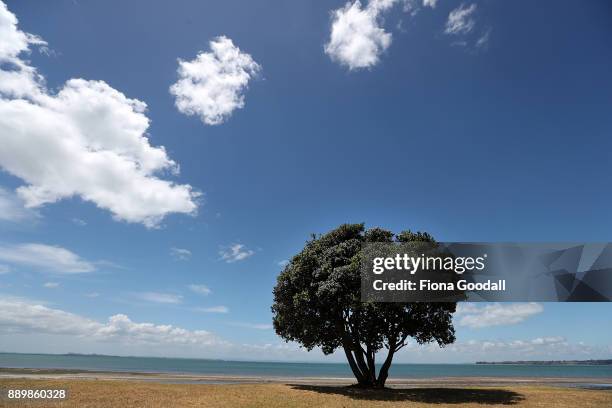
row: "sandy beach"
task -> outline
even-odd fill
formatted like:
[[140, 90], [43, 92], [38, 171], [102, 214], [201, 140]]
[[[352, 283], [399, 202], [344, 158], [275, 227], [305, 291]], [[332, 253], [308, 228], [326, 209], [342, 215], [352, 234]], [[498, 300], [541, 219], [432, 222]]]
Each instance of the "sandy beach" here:
[[[477, 377], [421, 379], [390, 379], [387, 390], [362, 390], [349, 386], [355, 382], [349, 378], [317, 378], [259, 377], [179, 374], [36, 369], [0, 369], [1, 407], [34, 407], [47, 406], [70, 407], [113, 407], [120, 406], [173, 407], [300, 407], [314, 406], [335, 407], [423, 407], [432, 406], [475, 407], [509, 405], [520, 407], [603, 407], [612, 405], [612, 378], [505, 378]], [[8, 389], [67, 389], [67, 399], [54, 401], [10, 400], [6, 398]]]

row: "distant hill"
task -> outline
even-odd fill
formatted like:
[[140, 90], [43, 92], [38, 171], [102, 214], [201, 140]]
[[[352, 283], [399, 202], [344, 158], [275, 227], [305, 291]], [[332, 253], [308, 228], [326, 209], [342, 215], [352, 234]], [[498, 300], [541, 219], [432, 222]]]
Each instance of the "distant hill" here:
[[540, 361], [509, 361], [491, 362], [479, 361], [475, 364], [494, 364], [498, 365], [502, 364], [513, 365], [612, 365], [612, 359], [608, 359], [604, 360], [562, 360]]

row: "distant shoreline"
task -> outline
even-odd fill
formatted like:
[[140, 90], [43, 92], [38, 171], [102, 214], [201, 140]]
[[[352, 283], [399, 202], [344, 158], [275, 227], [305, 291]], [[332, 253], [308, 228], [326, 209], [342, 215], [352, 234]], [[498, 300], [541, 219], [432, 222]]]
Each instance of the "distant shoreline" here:
[[605, 360], [528, 360], [510, 361], [490, 362], [482, 361], [478, 361], [474, 364], [483, 365], [565, 365], [567, 366], [584, 365], [600, 366], [605, 365], [612, 365], [612, 359], [607, 359]]
[[[302, 364], [344, 364], [344, 362], [326, 361], [292, 361], [270, 360], [236, 360], [207, 358], [185, 357], [170, 357], [148, 356], [99, 354], [95, 353], [76, 353], [72, 352], [64, 353], [25, 353], [4, 351], [0, 351], [0, 356], [5, 355], [42, 356], [67, 357], [83, 357], [106, 358], [135, 359], [159, 359], [168, 360], [172, 359], [181, 360], [194, 360], [212, 362], [258, 363]], [[468, 365], [472, 364], [477, 365], [529, 365], [550, 366], [554, 365], [569, 366], [605, 366], [612, 365], [612, 359], [591, 359], [589, 360], [522, 360], [488, 361], [465, 362], [453, 363], [396, 363], [396, 365], [408, 364], [411, 365]]]

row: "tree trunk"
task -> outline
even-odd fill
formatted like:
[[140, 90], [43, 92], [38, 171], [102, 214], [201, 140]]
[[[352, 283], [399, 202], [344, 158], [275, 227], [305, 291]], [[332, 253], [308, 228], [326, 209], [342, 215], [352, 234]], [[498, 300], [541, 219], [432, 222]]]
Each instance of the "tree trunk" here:
[[376, 384], [376, 371], [375, 367], [367, 364], [364, 358], [363, 352], [359, 344], [355, 347], [357, 348], [354, 352], [357, 363], [361, 369], [362, 373], [367, 377], [369, 384]]
[[387, 356], [380, 370], [378, 378], [376, 384], [377, 387], [384, 388], [386, 380], [387, 380], [388, 376], [388, 372], [392, 362], [395, 351], [396, 350], [392, 347], [391, 347]]
[[379, 372], [378, 377], [376, 375], [376, 369], [373, 358], [367, 355], [367, 364], [365, 360], [361, 349], [355, 350], [346, 344], [343, 348], [352, 371], [360, 387], [369, 388], [384, 388], [386, 382], [395, 352], [393, 348], [389, 350], [389, 352]]
[[366, 354], [366, 358], [367, 364], [371, 374], [371, 376], [374, 382], [376, 381], [376, 373], [375, 358], [375, 354], [372, 350], [372, 348], [369, 344], [367, 347]]
[[364, 385], [367, 381], [366, 377], [363, 374], [359, 368], [349, 348], [345, 346], [343, 348], [350, 367], [355, 377], [360, 385]]

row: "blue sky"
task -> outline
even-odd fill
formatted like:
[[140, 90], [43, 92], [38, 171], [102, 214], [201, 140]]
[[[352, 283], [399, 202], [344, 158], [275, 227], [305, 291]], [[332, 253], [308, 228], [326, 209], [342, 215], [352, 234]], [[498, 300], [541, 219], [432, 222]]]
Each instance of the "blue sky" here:
[[[37, 89], [24, 96], [6, 89], [11, 78], [0, 77], [3, 117], [0, 121], [0, 246], [0, 294], [7, 312], [0, 324], [0, 349], [8, 351], [91, 352], [270, 359], [322, 360], [320, 353], [297, 353], [291, 345], [287, 349], [270, 328], [272, 289], [282, 261], [299, 251], [311, 233], [321, 233], [347, 221], [393, 229], [426, 230], [442, 241], [612, 241], [609, 175], [612, 148], [611, 5], [604, 1], [523, 3], [496, 1], [425, 1], [373, 0], [360, 4], [340, 2], [163, 2], [7, 1], [1, 45], [31, 32], [17, 51], [0, 47], [1, 69], [18, 74]], [[457, 321], [458, 348], [438, 353], [425, 351], [399, 356], [402, 361], [455, 361], [523, 356], [582, 358], [610, 356], [612, 341], [609, 304], [545, 304], [533, 305], [481, 305], [461, 313], [490, 323], [484, 328]], [[129, 120], [149, 119], [148, 126], [137, 125], [147, 153], [133, 152], [137, 165], [165, 156], [155, 172], [141, 170], [110, 175], [111, 161], [75, 165], [59, 158], [38, 137], [59, 140], [74, 129], [77, 147], [122, 157], [102, 114], [116, 108], [122, 116], [129, 105]], [[190, 98], [189, 83], [174, 93], [169, 88], [180, 80], [179, 61], [194, 63], [198, 54], [214, 57], [210, 41], [239, 54], [237, 88], [221, 81], [208, 95], [221, 91], [232, 98], [203, 105], [192, 99], [186, 108], [177, 108], [177, 93]], [[130, 346], [125, 328], [151, 322], [154, 334], [143, 347]], [[190, 345], [177, 347], [159, 325], [168, 325], [189, 331]], [[134, 177], [161, 180], [155, 199], [130, 184]], [[94, 97], [112, 95], [102, 112], [78, 113]], [[71, 320], [101, 330], [115, 330], [117, 335], [99, 338], [70, 325]], [[41, 109], [19, 116], [12, 114], [20, 98]], [[144, 112], [120, 98], [117, 93], [147, 103]], [[10, 139], [18, 129], [27, 129], [21, 139]], [[11, 25], [7, 14], [15, 15], [20, 22]], [[132, 132], [116, 133], [132, 141]], [[85, 80], [65, 86], [73, 77]], [[342, 30], [350, 22], [355, 31]], [[104, 81], [104, 88], [88, 81]]]

